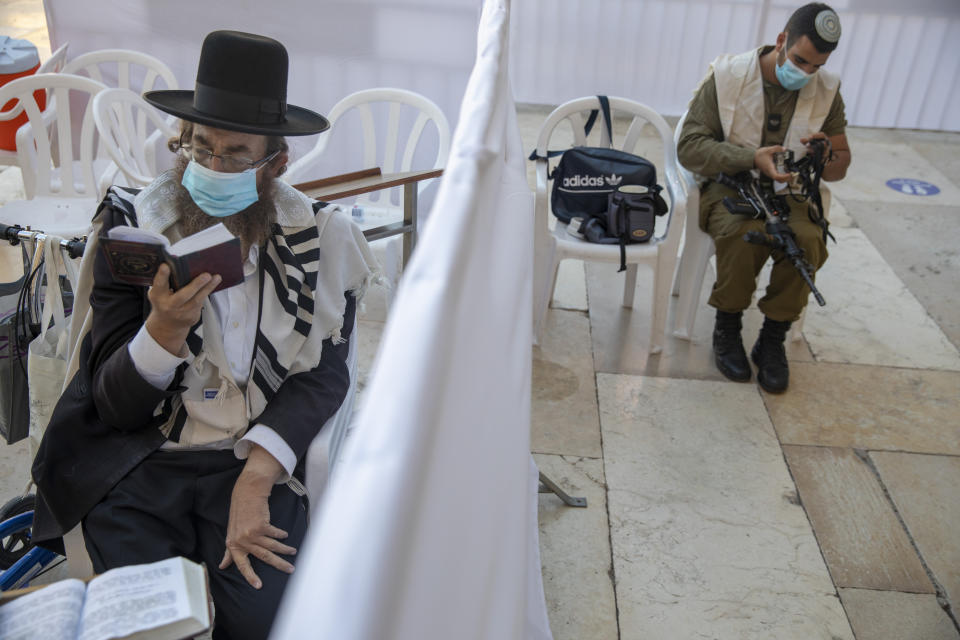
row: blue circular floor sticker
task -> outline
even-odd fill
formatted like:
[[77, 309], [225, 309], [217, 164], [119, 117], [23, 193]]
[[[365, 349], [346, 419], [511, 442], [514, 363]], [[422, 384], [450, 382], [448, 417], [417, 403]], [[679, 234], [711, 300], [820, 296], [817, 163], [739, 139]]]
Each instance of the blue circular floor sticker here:
[[907, 195], [930, 196], [940, 193], [940, 189], [936, 185], [920, 180], [905, 178], [895, 178], [887, 181], [886, 185], [890, 188]]

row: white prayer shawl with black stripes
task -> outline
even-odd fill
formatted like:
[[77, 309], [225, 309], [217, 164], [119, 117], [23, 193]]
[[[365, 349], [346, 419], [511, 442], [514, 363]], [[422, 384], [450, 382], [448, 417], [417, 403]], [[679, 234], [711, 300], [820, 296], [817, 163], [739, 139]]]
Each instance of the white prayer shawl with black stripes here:
[[[181, 385], [188, 389], [157, 409], [170, 416], [161, 430], [170, 438], [163, 448], [223, 447], [242, 436], [251, 420], [259, 416], [287, 377], [318, 366], [324, 339], [339, 340], [346, 304], [345, 291], [360, 299], [368, 285], [379, 277], [379, 269], [362, 233], [337, 206], [327, 206], [314, 213], [314, 202], [287, 184], [277, 180], [275, 202], [278, 216], [270, 237], [259, 255], [262, 269], [260, 321], [257, 328], [251, 374], [244, 390], [235, 383], [226, 362], [218, 323], [209, 300], [205, 303], [201, 321], [186, 339], [190, 354]], [[138, 226], [161, 233], [175, 243], [179, 238], [175, 200], [177, 186], [173, 172], [167, 172], [134, 196], [119, 188], [110, 191], [120, 209], [135, 209]], [[88, 244], [85, 258], [97, 249], [95, 240]], [[95, 239], [100, 232], [97, 219], [90, 238]], [[211, 401], [208, 394], [215, 388], [217, 396]], [[72, 344], [79, 344], [79, 336], [73, 335]], [[85, 333], [89, 320], [79, 332]]]

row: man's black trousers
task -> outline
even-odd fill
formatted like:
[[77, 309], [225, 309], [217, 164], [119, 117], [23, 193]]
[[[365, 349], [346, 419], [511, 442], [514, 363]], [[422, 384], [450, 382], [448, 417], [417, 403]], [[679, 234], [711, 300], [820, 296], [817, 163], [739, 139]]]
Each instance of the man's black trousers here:
[[[266, 639], [289, 576], [252, 556], [248, 556], [254, 570], [263, 582], [259, 591], [249, 585], [234, 564], [224, 571], [217, 568], [224, 554], [231, 493], [245, 461], [236, 459], [231, 450], [221, 451], [158, 451], [147, 458], [117, 484], [83, 521], [84, 538], [95, 570], [99, 573], [115, 567], [153, 562], [178, 554], [207, 565], [215, 608], [214, 640]], [[269, 500], [271, 523], [290, 534], [283, 543], [299, 549], [305, 534], [308, 511], [307, 498], [298, 496], [287, 485], [275, 485]], [[285, 558], [293, 564], [294, 556]]]

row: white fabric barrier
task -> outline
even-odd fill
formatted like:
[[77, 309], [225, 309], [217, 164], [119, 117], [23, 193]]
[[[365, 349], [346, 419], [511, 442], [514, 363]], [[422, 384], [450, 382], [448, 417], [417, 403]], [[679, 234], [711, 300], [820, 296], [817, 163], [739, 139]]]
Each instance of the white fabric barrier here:
[[508, 76], [509, 0], [487, 0], [480, 21], [477, 58], [464, 98], [448, 164], [431, 217], [400, 285], [359, 421], [317, 510], [271, 637], [276, 639], [341, 638], [354, 640], [511, 639], [550, 639], [540, 573], [536, 521], [537, 481], [529, 450], [533, 213]]

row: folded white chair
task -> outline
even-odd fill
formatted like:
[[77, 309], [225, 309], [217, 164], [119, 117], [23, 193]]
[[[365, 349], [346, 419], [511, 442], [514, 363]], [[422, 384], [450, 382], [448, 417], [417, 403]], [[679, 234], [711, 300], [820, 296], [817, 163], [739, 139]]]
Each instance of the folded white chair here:
[[45, 430], [64, 385], [67, 366], [69, 331], [60, 280], [61, 275], [67, 276], [72, 292], [77, 290], [78, 267], [75, 260], [65, 255], [58, 236], [47, 235], [43, 241], [44, 273], [35, 277], [45, 276], [46, 283], [43, 297], [40, 334], [30, 343], [28, 351], [29, 405], [30, 409], [29, 446], [31, 459], [36, 455]]

